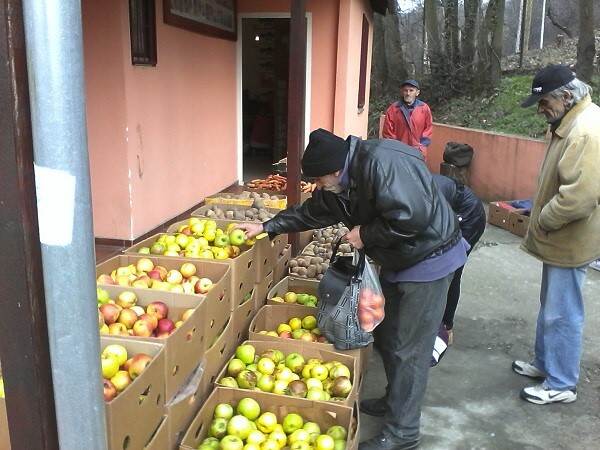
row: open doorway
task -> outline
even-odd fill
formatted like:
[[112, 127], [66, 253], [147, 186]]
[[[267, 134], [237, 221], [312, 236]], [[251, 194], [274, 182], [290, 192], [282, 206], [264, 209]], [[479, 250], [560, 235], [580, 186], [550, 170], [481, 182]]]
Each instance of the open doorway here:
[[[263, 177], [274, 172], [273, 164], [287, 156], [287, 138], [290, 20], [289, 14], [281, 13], [247, 13], [238, 16], [238, 170], [238, 179], [246, 181]], [[308, 125], [310, 97], [311, 16], [307, 12], [307, 65], [305, 121]]]
[[262, 178], [273, 172], [273, 164], [286, 156], [289, 61], [290, 18], [243, 18], [242, 23], [242, 121], [244, 180]]

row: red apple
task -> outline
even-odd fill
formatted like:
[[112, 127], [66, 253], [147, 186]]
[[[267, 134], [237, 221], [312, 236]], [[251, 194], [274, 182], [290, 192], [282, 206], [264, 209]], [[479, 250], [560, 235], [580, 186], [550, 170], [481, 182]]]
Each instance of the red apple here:
[[128, 369], [128, 372], [132, 380], [138, 377], [145, 369], [152, 359], [149, 355], [143, 353], [139, 353], [134, 356], [130, 365]]
[[162, 279], [161, 274], [159, 270], [155, 268], [147, 273], [147, 275], [150, 279], [155, 280], [162, 281]]
[[130, 376], [128, 372], [121, 369], [117, 374], [113, 376], [110, 380], [118, 392], [123, 391], [132, 381]]
[[147, 306], [146, 311], [147, 314], [154, 316], [160, 321], [168, 316], [168, 306], [164, 302], [158, 301], [154, 301]]
[[156, 316], [152, 315], [146, 313], [146, 314], [141, 315], [138, 320], [142, 320], [147, 322], [148, 323], [148, 327], [153, 331], [155, 330], [158, 325], [158, 319]]
[[157, 332], [155, 337], [157, 338], [164, 339], [168, 338], [170, 334], [170, 332], [166, 331], [162, 331], [164, 332]]
[[109, 325], [109, 335], [113, 335], [128, 336], [128, 331], [125, 325], [117, 322], [118, 323], [113, 323]]
[[291, 339], [292, 337], [291, 332], [289, 331], [282, 331], [279, 335], [279, 337], [284, 338]]
[[138, 316], [134, 310], [130, 309], [123, 309], [120, 313], [118, 319], [118, 323], [122, 323], [127, 329], [131, 329], [136, 321], [138, 320]]
[[126, 360], [125, 363], [122, 364], [121, 369], [122, 370], [129, 371], [129, 367], [130, 367], [133, 360], [133, 357]]
[[212, 287], [213, 283], [212, 282], [209, 278], [202, 278], [196, 283], [195, 288], [195, 292], [198, 294], [204, 294], [208, 292]]
[[104, 317], [100, 311], [99, 309], [98, 311], [98, 321], [99, 329], [101, 329], [105, 324]]
[[165, 318], [158, 321], [157, 333], [158, 332], [171, 332], [175, 327], [173, 321], [167, 318]]
[[150, 328], [149, 323], [147, 320], [139, 319], [134, 323], [133, 328], [133, 332], [135, 336], [142, 337], [149, 337], [153, 334], [153, 329]]
[[97, 284], [102, 285], [114, 285], [116, 284], [112, 277], [109, 275], [105, 274], [101, 274], [98, 278], [97, 280]]
[[104, 322], [108, 325], [110, 325], [116, 322], [119, 316], [121, 308], [114, 304], [108, 303], [100, 306], [99, 310], [102, 314], [104, 318]]
[[103, 382], [103, 388], [104, 400], [105, 402], [109, 402], [117, 396], [117, 390], [113, 384], [110, 380], [104, 379]]
[[146, 272], [146, 273], [154, 269], [154, 264], [151, 259], [147, 258], [142, 258], [138, 260], [136, 264], [136, 268], [138, 272]]
[[162, 280], [164, 281], [166, 278], [168, 271], [164, 266], [156, 265], [154, 270], [158, 270], [160, 274]]

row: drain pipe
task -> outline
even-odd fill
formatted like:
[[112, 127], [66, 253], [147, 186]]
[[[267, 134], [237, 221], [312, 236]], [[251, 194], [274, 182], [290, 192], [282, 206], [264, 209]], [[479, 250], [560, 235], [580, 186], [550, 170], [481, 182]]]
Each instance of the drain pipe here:
[[94, 243], [85, 111], [81, 5], [79, 0], [23, 0], [27, 59], [30, 93], [35, 175], [51, 363], [52, 367], [57, 425], [60, 448], [66, 450], [106, 450], [105, 404], [103, 400], [99, 353], [100, 349], [96, 295]]

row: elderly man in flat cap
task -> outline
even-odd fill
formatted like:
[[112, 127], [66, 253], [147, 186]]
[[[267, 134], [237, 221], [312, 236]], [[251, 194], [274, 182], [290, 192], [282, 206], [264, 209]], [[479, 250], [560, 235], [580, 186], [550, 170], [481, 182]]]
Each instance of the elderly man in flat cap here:
[[590, 100], [591, 88], [577, 77], [566, 65], [551, 65], [539, 71], [533, 79], [531, 94], [521, 105], [527, 107], [537, 104], [537, 113], [544, 115], [550, 127], [550, 140], [541, 169], [527, 233], [522, 245], [523, 249], [543, 262], [540, 302], [535, 341], [535, 354], [532, 361], [513, 361], [513, 370], [521, 375], [540, 380], [541, 383], [521, 389], [521, 398], [534, 404], [571, 403], [577, 399], [576, 387], [579, 377], [584, 315], [583, 286], [588, 265], [600, 256], [600, 108]]
[[403, 82], [400, 89], [401, 99], [389, 106], [386, 112], [382, 132], [382, 138], [398, 140], [406, 144], [419, 150], [427, 160], [427, 149], [431, 142], [432, 130], [432, 114], [428, 105], [424, 102], [418, 99], [420, 92], [419, 84], [416, 80], [410, 79]]
[[375, 330], [375, 341], [382, 354], [388, 383], [386, 395], [382, 398], [365, 400], [361, 404], [361, 412], [385, 417], [385, 425], [380, 435], [360, 444], [359, 450], [383, 450], [416, 448], [420, 441], [420, 418], [433, 346], [445, 308], [447, 291], [455, 270], [465, 264], [468, 244], [462, 239], [455, 214], [438, 189], [418, 150], [398, 141], [388, 140], [364, 140], [351, 136], [345, 140], [323, 129], [312, 132], [302, 159], [302, 170], [306, 176], [315, 178], [319, 188], [303, 204], [288, 208], [263, 224], [240, 224], [250, 238], [264, 231], [272, 235], [324, 227], [342, 222], [351, 230], [345, 237], [356, 249], [364, 248], [366, 254], [382, 267], [380, 278], [385, 298], [385, 319]]

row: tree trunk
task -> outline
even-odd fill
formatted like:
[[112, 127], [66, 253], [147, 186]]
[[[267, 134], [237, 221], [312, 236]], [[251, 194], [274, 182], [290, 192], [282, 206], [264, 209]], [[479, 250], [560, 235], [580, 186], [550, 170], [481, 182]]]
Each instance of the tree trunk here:
[[439, 86], [445, 85], [444, 77], [446, 64], [446, 58], [442, 49], [442, 45], [438, 25], [437, 4], [437, 0], [424, 0], [424, 16], [427, 50], [427, 55], [433, 84]]
[[371, 95], [375, 98], [380, 97], [383, 93], [383, 87], [386, 83], [387, 69], [387, 63], [385, 51], [385, 33], [384, 16], [376, 13], [374, 15], [372, 61], [371, 84]]
[[475, 43], [477, 19], [480, 5], [480, 0], [464, 0], [464, 18], [465, 16], [464, 31], [462, 37], [462, 50], [461, 57], [463, 66], [472, 65], [475, 58]]
[[398, 9], [389, 8], [389, 13], [385, 16], [384, 21], [385, 25], [384, 30], [386, 66], [387, 72], [385, 78], [385, 82], [383, 86], [385, 93], [398, 93], [402, 81], [406, 79], [407, 73], [400, 36], [400, 31]]
[[595, 54], [594, 22], [593, 7], [593, 0], [579, 0], [579, 35], [577, 49], [577, 57], [576, 72], [579, 79], [590, 82], [592, 77]]
[[445, 45], [447, 58], [452, 67], [458, 67], [460, 61], [459, 44], [458, 8], [458, 0], [444, 0], [445, 32]]
[[501, 64], [503, 45], [505, 0], [495, 0], [495, 9], [492, 22], [493, 26], [492, 30], [492, 41], [491, 68], [490, 77], [491, 87], [496, 87], [499, 85], [501, 77]]
[[484, 91], [492, 89], [498, 85], [500, 80], [501, 72], [502, 40], [503, 35], [504, 13], [505, 0], [490, 0], [487, 7], [479, 34], [478, 55], [477, 86], [479, 91]]
[[529, 43], [531, 31], [532, 12], [533, 6], [533, 0], [523, 0], [523, 10], [521, 13], [522, 20], [521, 33], [520, 52], [519, 63], [519, 67], [522, 67], [523, 61], [524, 56], [528, 53], [529, 47]]

